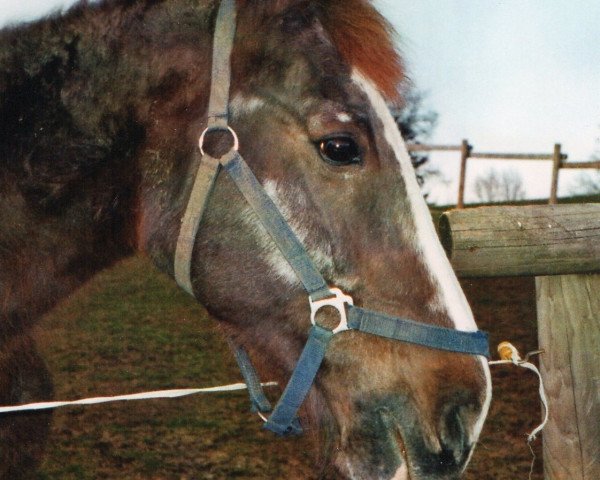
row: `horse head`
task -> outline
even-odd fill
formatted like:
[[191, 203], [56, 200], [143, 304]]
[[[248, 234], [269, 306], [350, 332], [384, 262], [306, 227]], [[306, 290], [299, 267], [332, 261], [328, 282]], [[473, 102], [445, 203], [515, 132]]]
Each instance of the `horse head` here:
[[[238, 2], [237, 29], [231, 59], [230, 124], [239, 139], [239, 148], [251, 169], [328, 284], [340, 288], [360, 306], [421, 323], [465, 331], [477, 331], [470, 309], [440, 244], [398, 129], [387, 107], [402, 80], [402, 67], [392, 45], [388, 24], [363, 0], [320, 2], [290, 1]], [[479, 356], [450, 352], [348, 330], [333, 337], [302, 415], [314, 431], [322, 432], [331, 462], [346, 478], [401, 479], [454, 479], [463, 472], [477, 440], [490, 402], [490, 380], [486, 360]], [[195, 242], [191, 266], [192, 291], [233, 341], [248, 350], [264, 378], [275, 378], [283, 385], [289, 377], [305, 342], [310, 324], [309, 302], [302, 284], [269, 233], [228, 176], [221, 173], [213, 186]], [[199, 48], [195, 54], [190, 47], [183, 54], [162, 60], [164, 78], [182, 77], [175, 74], [186, 54], [198, 73], [195, 91], [188, 85], [177, 93], [162, 89], [163, 99], [148, 115], [146, 154], [168, 161], [147, 161], [141, 172], [139, 242], [166, 270], [171, 271], [177, 235], [198, 160], [196, 141], [205, 125], [210, 77], [210, 50]], [[226, 146], [228, 135], [211, 135], [206, 147], [214, 151]], [[214, 13], [206, 14], [207, 29], [214, 27]]]

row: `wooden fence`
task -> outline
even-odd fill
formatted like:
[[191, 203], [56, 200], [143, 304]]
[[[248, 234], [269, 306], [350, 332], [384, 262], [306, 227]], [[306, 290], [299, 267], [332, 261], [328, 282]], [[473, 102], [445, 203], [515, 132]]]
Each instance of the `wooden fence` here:
[[587, 161], [567, 162], [568, 155], [562, 152], [561, 148], [561, 144], [555, 144], [552, 153], [500, 153], [478, 152], [473, 151], [473, 147], [467, 140], [463, 140], [460, 145], [437, 145], [409, 144], [408, 149], [412, 152], [453, 151], [460, 152], [461, 157], [459, 181], [457, 205], [459, 209], [464, 208], [464, 195], [466, 179], [467, 165], [467, 161], [471, 159], [504, 160], [525, 160], [552, 161], [553, 168], [549, 199], [549, 204], [557, 204], [557, 196], [559, 173], [560, 169], [600, 169], [600, 161]]
[[535, 276], [539, 347], [545, 351], [540, 357], [540, 368], [549, 401], [549, 421], [543, 432], [544, 472], [546, 480], [595, 480], [600, 478], [600, 204], [501, 207], [484, 207], [446, 212], [440, 219], [440, 233], [442, 242], [458, 275], [464, 277]]

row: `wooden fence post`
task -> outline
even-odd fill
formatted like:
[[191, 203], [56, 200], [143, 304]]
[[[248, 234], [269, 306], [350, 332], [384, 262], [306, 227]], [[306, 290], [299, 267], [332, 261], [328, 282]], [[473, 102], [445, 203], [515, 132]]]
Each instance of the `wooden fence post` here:
[[440, 219], [440, 233], [443, 244], [458, 275], [462, 277], [481, 277], [517, 275], [536, 276], [539, 346], [546, 351], [540, 358], [541, 372], [549, 402], [549, 422], [543, 432], [544, 448], [544, 465], [546, 480], [600, 480], [600, 273], [600, 204], [559, 205], [510, 207], [484, 207], [446, 212]]
[[539, 346], [546, 351], [540, 358], [540, 368], [549, 402], [549, 421], [543, 432], [544, 470], [546, 480], [591, 480], [600, 479], [600, 274], [588, 275], [569, 275], [536, 277], [536, 286]]
[[466, 171], [467, 161], [472, 147], [471, 147], [466, 139], [463, 139], [461, 146], [461, 159], [459, 181], [458, 197], [457, 204], [457, 208], [460, 209], [464, 208], [464, 196], [466, 175]]
[[551, 189], [549, 201], [550, 205], [557, 204], [558, 179], [562, 161], [561, 144], [554, 144], [553, 159], [552, 157], [553, 164], [551, 184]]

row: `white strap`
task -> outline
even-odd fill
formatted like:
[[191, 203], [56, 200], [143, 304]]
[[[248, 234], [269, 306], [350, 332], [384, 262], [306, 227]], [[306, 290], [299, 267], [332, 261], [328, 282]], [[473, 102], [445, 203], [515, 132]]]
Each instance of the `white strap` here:
[[506, 349], [504, 355], [501, 354], [504, 360], [490, 361], [488, 365], [512, 364], [532, 371], [539, 377], [539, 396], [544, 408], [544, 419], [532, 432], [528, 434], [527, 441], [529, 443], [536, 439], [537, 434], [544, 428], [548, 421], [549, 412], [547, 399], [541, 374], [535, 365], [525, 360], [522, 360], [516, 348], [508, 342], [502, 342], [499, 346], [498, 350]]
[[[5, 413], [27, 411], [50, 409], [75, 405], [88, 405], [120, 401], [139, 400], [157, 399], [162, 398], [176, 398], [201, 393], [211, 393], [237, 391], [247, 389], [246, 384], [242, 383], [237, 383], [226, 385], [206, 388], [162, 390], [115, 396], [99, 397], [88, 398], [71, 401], [56, 401], [31, 403], [22, 405], [8, 406], [4, 406], [0, 407], [0, 414]], [[277, 382], [268, 382], [260, 384], [264, 387], [276, 386]]]
[[213, 41], [213, 52], [211, 82], [211, 91], [209, 99], [208, 120], [208, 127], [217, 127], [226, 128], [228, 124], [228, 111], [231, 77], [231, 54], [233, 46], [236, 28], [236, 4], [235, 0], [221, 0], [216, 20]]
[[219, 169], [219, 161], [209, 155], [205, 154], [202, 157], [197, 171], [192, 189], [182, 221], [176, 247], [174, 262], [174, 273], [175, 279], [182, 289], [194, 296], [191, 278], [191, 270], [192, 256], [196, 237], [200, 222], [204, 213], [208, 198], [214, 185]]

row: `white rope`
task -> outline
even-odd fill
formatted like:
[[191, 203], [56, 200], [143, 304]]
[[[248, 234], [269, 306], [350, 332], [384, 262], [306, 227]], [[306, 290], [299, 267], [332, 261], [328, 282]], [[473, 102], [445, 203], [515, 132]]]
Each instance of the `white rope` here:
[[[88, 398], [71, 401], [62, 401], [40, 402], [11, 406], [0, 406], [0, 413], [6, 413], [39, 410], [51, 409], [75, 405], [88, 405], [113, 402], [121, 401], [142, 400], [166, 398], [176, 398], [201, 393], [213, 393], [243, 390], [247, 388], [246, 384], [242, 383], [237, 383], [226, 385], [213, 387], [190, 389], [178, 389], [154, 391], [115, 396], [97, 397]], [[268, 382], [260, 384], [264, 387], [276, 386], [277, 382]]]
[[549, 410], [546, 396], [541, 375], [539, 371], [535, 365], [527, 361], [531, 355], [535, 354], [544, 353], [540, 350], [526, 354], [525, 360], [521, 359], [518, 350], [509, 342], [501, 342], [498, 346], [498, 351], [502, 360], [492, 361], [488, 361], [489, 365], [493, 365], [512, 364], [532, 371], [539, 377], [539, 395], [544, 408], [544, 419], [527, 437], [527, 442], [532, 458], [528, 479], [531, 480], [536, 459], [536, 456], [531, 444], [535, 440], [537, 435], [545, 426], [548, 420]]
[[547, 398], [545, 392], [541, 375], [539, 371], [535, 365], [525, 360], [522, 360], [516, 348], [508, 342], [502, 342], [498, 347], [498, 349], [501, 354], [502, 360], [492, 361], [488, 362], [489, 365], [512, 364], [532, 371], [539, 377], [539, 395], [544, 408], [544, 417], [542, 423], [537, 426], [532, 432], [528, 434], [527, 441], [529, 443], [536, 439], [537, 434], [544, 428], [547, 423], [549, 414]]

